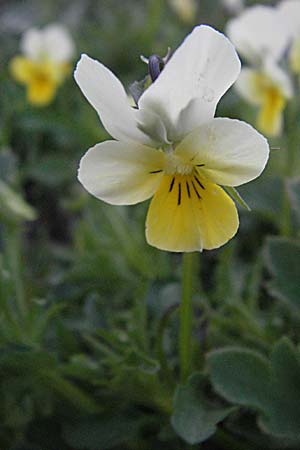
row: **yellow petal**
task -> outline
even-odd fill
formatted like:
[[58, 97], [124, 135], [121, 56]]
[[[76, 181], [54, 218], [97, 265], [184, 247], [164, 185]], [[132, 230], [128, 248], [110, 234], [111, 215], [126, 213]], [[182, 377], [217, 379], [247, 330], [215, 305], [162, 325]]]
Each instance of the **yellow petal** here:
[[25, 84], [29, 82], [32, 76], [34, 68], [34, 63], [30, 60], [27, 58], [20, 56], [16, 56], [11, 60], [10, 65], [10, 69], [13, 77], [18, 81]]
[[258, 115], [257, 124], [261, 131], [271, 136], [276, 136], [281, 132], [282, 126], [282, 113], [286, 103], [286, 99], [279, 88], [274, 86], [267, 89], [264, 95], [263, 103]]
[[238, 215], [235, 204], [222, 188], [213, 183], [201, 179], [198, 175], [193, 174], [189, 175], [164, 175], [159, 188], [152, 199], [149, 209], [146, 222], [146, 236], [148, 243], [163, 250], [178, 252], [187, 252], [220, 247], [235, 235], [239, 225]]
[[29, 102], [37, 106], [43, 106], [50, 103], [55, 95], [56, 89], [56, 84], [53, 80], [49, 79], [39, 79], [35, 79], [29, 84], [27, 94]]

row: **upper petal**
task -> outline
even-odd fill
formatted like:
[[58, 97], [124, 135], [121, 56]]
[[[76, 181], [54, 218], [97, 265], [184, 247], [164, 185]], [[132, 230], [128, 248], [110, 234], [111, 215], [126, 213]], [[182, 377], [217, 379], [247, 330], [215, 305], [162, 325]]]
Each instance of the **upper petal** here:
[[67, 28], [59, 24], [49, 24], [43, 31], [44, 48], [47, 55], [51, 60], [58, 62], [63, 62], [68, 61], [74, 56], [75, 50], [74, 42]]
[[300, 33], [300, 4], [299, 0], [286, 0], [280, 2], [278, 6], [279, 11], [281, 19], [292, 37], [299, 37]]
[[252, 63], [256, 64], [261, 62], [267, 57], [277, 60], [282, 56], [289, 42], [289, 34], [287, 28], [282, 21], [278, 10], [272, 7], [263, 5], [257, 5], [246, 9], [237, 17], [229, 21], [227, 25], [226, 31], [239, 53]]
[[23, 33], [21, 40], [21, 49], [22, 51], [28, 58], [33, 59], [38, 59], [42, 52], [43, 46], [43, 34], [41, 30], [34, 28], [30, 28]]
[[[187, 37], [171, 58], [157, 79], [145, 92], [140, 98], [139, 105], [141, 109], [151, 109], [158, 113], [163, 119], [168, 130], [168, 138], [177, 140], [202, 123], [212, 118], [219, 100], [237, 78], [240, 70], [240, 62], [233, 46], [226, 37], [209, 26], [202, 25], [194, 28], [193, 32]], [[180, 122], [180, 113], [185, 114], [184, 123]], [[188, 112], [191, 107], [191, 113]]]
[[111, 136], [118, 140], [129, 142], [140, 142], [146, 144], [150, 144], [151, 140], [140, 130], [136, 114], [134, 109], [130, 107], [127, 96], [123, 86], [116, 76], [111, 71], [98, 61], [94, 60], [86, 55], [83, 55], [77, 65], [74, 75], [76, 81], [86, 98], [96, 110], [99, 115], [103, 125]]
[[117, 205], [126, 205], [135, 204], [143, 201], [152, 196], [160, 182], [164, 160], [164, 155], [161, 151], [141, 145], [117, 142], [118, 141], [107, 141], [96, 145], [87, 152], [81, 160], [78, 175], [79, 180], [88, 192], [105, 202]]
[[237, 186], [245, 183], [259, 176], [263, 170], [267, 162], [269, 154], [269, 146], [267, 140], [251, 126], [244, 122], [236, 120], [224, 118], [215, 118], [188, 135], [175, 150], [175, 153], [186, 159], [191, 161], [196, 165], [205, 165], [198, 168], [205, 176], [217, 184], [231, 186]]

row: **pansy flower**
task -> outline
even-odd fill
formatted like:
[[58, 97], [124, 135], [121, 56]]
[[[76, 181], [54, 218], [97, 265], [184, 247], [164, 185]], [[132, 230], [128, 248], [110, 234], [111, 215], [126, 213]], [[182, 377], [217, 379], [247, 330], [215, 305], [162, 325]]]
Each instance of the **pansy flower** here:
[[251, 103], [258, 106], [259, 110], [257, 118], [257, 125], [260, 130], [273, 137], [281, 133], [282, 127], [282, 115], [288, 99], [292, 96], [292, 88], [289, 76], [279, 67], [279, 62], [288, 46], [289, 34], [285, 25], [281, 19], [279, 12], [276, 8], [259, 5], [247, 9], [239, 16], [229, 21], [227, 28], [227, 33], [237, 50], [250, 66], [242, 69], [242, 73], [236, 85], [241, 96]]
[[83, 93], [98, 113], [104, 126], [114, 139], [97, 144], [89, 150], [81, 159], [78, 176], [85, 189], [99, 199], [114, 205], [132, 205], [151, 198], [146, 221], [146, 236], [148, 243], [161, 249], [176, 252], [187, 252], [220, 247], [235, 235], [239, 224], [238, 213], [234, 202], [221, 186], [234, 187], [245, 183], [259, 176], [268, 160], [269, 148], [266, 139], [246, 123], [228, 118], [214, 118], [218, 101], [238, 77], [240, 70], [240, 61], [233, 46], [225, 36], [208, 26], [197, 26], [175, 52], [158, 77], [140, 97], [137, 110], [129, 106], [126, 93], [121, 83], [112, 72], [103, 65], [83, 54], [75, 72], [75, 78]]
[[27, 97], [29, 102], [38, 106], [42, 106], [51, 102], [55, 95], [57, 87], [61, 84], [70, 71], [70, 67], [69, 63], [74, 54], [74, 43], [68, 31], [62, 26], [57, 24], [53, 24], [41, 29], [32, 28], [26, 31], [23, 35], [21, 41], [21, 48], [22, 54], [13, 58], [11, 62], [11, 71], [14, 78], [27, 87]]

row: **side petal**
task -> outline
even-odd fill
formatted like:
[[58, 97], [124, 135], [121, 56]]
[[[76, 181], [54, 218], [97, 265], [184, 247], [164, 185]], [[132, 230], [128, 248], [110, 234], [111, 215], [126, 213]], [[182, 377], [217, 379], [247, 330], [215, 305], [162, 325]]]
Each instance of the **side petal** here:
[[129, 205], [141, 202], [151, 197], [158, 187], [162, 176], [162, 170], [164, 162], [164, 155], [161, 151], [145, 146], [113, 141], [107, 141], [96, 145], [87, 152], [81, 160], [78, 175], [79, 180], [86, 190], [96, 197], [108, 203], [116, 205]]
[[224, 244], [235, 235], [239, 224], [237, 209], [233, 201], [218, 185], [205, 181], [201, 188], [194, 182], [192, 176], [173, 176], [164, 175], [159, 188], [151, 201], [146, 222], [146, 237], [149, 244], [164, 250], [176, 252], [189, 252], [217, 248]]
[[[240, 61], [233, 46], [226, 37], [209, 26], [202, 25], [194, 28], [193, 32], [187, 37], [171, 58], [157, 79], [145, 92], [140, 98], [139, 105], [141, 109], [151, 109], [162, 117], [169, 132], [168, 137], [172, 139], [178, 139], [195, 127], [212, 118], [219, 100], [237, 78], [240, 70]], [[180, 129], [180, 137], [178, 133], [179, 115], [184, 109], [188, 109], [189, 104], [192, 110], [189, 116], [193, 120], [192, 126], [187, 118], [185, 129]]]
[[30, 59], [20, 56], [16, 56], [11, 60], [10, 65], [10, 69], [11, 73], [15, 80], [20, 82], [26, 84], [31, 80], [33, 73], [34, 69], [34, 65]]
[[139, 142], [145, 144], [149, 144], [150, 140], [138, 127], [138, 123], [134, 113], [134, 109], [129, 106], [127, 95], [121, 83], [118, 79], [112, 72], [99, 62], [83, 54], [77, 65], [74, 75], [76, 82], [87, 99], [96, 110], [104, 126], [110, 135], [118, 140], [128, 142]]
[[56, 92], [57, 85], [51, 78], [43, 80], [35, 79], [28, 85], [27, 89], [27, 93], [28, 101], [33, 104], [37, 106], [44, 106], [48, 104], [52, 101], [54, 97]]
[[263, 170], [267, 162], [269, 155], [269, 146], [267, 140], [250, 125], [241, 121], [225, 118], [215, 118], [188, 135], [180, 144], [175, 151], [180, 157], [199, 166], [199, 171], [206, 177], [217, 184], [231, 186], [237, 186], [246, 183], [259, 176]]

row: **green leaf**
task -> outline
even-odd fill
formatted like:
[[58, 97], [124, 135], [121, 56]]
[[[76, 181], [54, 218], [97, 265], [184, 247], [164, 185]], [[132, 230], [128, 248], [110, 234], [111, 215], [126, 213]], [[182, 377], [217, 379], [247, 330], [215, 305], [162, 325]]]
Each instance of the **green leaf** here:
[[225, 348], [227, 349], [218, 350], [211, 352], [208, 356], [208, 365], [213, 385], [216, 391], [229, 401], [245, 406], [250, 406], [261, 410], [270, 396], [269, 389], [269, 385], [271, 378], [271, 367], [269, 362], [258, 353], [251, 350], [240, 348]]
[[273, 237], [267, 240], [265, 247], [265, 251], [264, 255], [267, 266], [273, 277], [272, 281], [268, 283], [267, 287], [271, 295], [287, 303], [294, 313], [300, 314], [300, 285], [299, 281], [300, 277], [300, 242], [285, 238]]
[[174, 412], [171, 419], [172, 426], [178, 435], [183, 439], [190, 444], [196, 444], [204, 441], [215, 433], [217, 424], [228, 416], [232, 412], [234, 408], [222, 408], [218, 407], [206, 398], [204, 392], [204, 380], [201, 374], [196, 373], [191, 376], [186, 384], [178, 387], [175, 393], [174, 402]]
[[246, 349], [229, 348], [212, 352], [208, 357], [208, 365], [213, 385], [216, 391], [231, 402], [257, 410], [259, 414], [258, 420], [261, 427], [265, 432], [273, 436], [290, 440], [300, 442], [300, 354], [286, 337], [275, 344], [269, 360], [257, 353]]
[[123, 364], [135, 370], [140, 370], [143, 372], [149, 373], [150, 374], [154, 374], [158, 372], [160, 368], [158, 361], [154, 360], [144, 353], [138, 350], [134, 349], [130, 349], [123, 361]]
[[15, 222], [21, 220], [35, 220], [37, 216], [36, 212], [30, 205], [26, 203], [24, 199], [12, 189], [4, 182], [0, 180], [0, 216], [2, 220], [6, 221], [6, 220]]
[[262, 427], [269, 433], [275, 436], [282, 437], [286, 437], [290, 439], [300, 439], [300, 356], [298, 352], [287, 338], [283, 338], [275, 345], [271, 356], [271, 360], [273, 368], [273, 375], [272, 388], [273, 396], [269, 408], [266, 404], [265, 414], [260, 420]]

